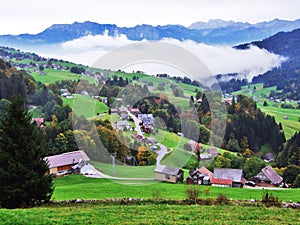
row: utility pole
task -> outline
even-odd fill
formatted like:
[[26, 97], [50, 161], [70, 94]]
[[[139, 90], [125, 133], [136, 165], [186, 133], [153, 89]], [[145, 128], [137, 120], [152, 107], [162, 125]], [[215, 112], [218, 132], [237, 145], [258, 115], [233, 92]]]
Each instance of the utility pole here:
[[115, 175], [116, 175], [115, 164], [115, 159], [117, 154], [116, 153], [116, 152], [112, 153], [111, 152], [112, 162], [112, 174]]

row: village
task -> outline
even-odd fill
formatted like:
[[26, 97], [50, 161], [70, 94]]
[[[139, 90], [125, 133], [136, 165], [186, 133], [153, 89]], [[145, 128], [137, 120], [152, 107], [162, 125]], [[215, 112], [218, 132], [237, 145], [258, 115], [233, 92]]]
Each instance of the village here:
[[[151, 150], [157, 155], [156, 167], [153, 172], [153, 179], [158, 181], [172, 183], [184, 183], [190, 185], [200, 185], [226, 187], [242, 188], [246, 187], [251, 188], [260, 188], [287, 187], [283, 182], [283, 178], [269, 165], [265, 166], [257, 175], [245, 180], [242, 169], [220, 168], [215, 168], [211, 172], [204, 166], [192, 170], [186, 171], [186, 176], [182, 168], [173, 167], [166, 165], [160, 163], [164, 156], [168, 154], [167, 147], [159, 143], [151, 136], [144, 137], [144, 133], [150, 135], [155, 126], [155, 117], [151, 114], [142, 114], [138, 108], [134, 108], [130, 106], [123, 106], [121, 97], [116, 99], [120, 106], [109, 109], [111, 115], [115, 115], [120, 118], [112, 125], [115, 130], [130, 131], [137, 131], [130, 137], [140, 142], [147, 144]], [[96, 169], [93, 165], [89, 163], [90, 159], [83, 150], [82, 150], [50, 156], [44, 159], [49, 163], [49, 173], [54, 175], [54, 177], [59, 177], [71, 174], [81, 174], [90, 177], [118, 179], [118, 177], [113, 177], [105, 174]], [[195, 157], [200, 162], [211, 162], [216, 156], [221, 155], [215, 147], [204, 149], [202, 144], [190, 139], [188, 144]], [[268, 153], [263, 156], [263, 160], [268, 163], [274, 162], [274, 157], [272, 153]], [[74, 97], [67, 89], [61, 89], [61, 96], [67, 98]], [[43, 118], [34, 118], [33, 121], [36, 121], [37, 125], [41, 127], [45, 126]], [[137, 166], [135, 157], [128, 156], [132, 161], [132, 166]], [[97, 100], [107, 103], [107, 98], [102, 98], [95, 96]], [[184, 133], [178, 133], [177, 136], [184, 137]], [[112, 168], [115, 159], [113, 157]], [[97, 118], [101, 118], [100, 113]], [[82, 95], [87, 94], [83, 92]]]

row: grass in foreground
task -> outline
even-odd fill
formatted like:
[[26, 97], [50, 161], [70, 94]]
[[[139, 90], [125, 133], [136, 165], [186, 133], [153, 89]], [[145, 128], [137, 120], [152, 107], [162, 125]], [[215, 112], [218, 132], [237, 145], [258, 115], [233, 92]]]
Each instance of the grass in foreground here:
[[20, 209], [12, 210], [0, 209], [0, 220], [1, 224], [20, 224], [24, 225], [29, 224], [266, 224], [270, 225], [275, 224], [300, 224], [300, 211], [291, 209], [254, 207], [230, 206], [204, 206], [192, 205], [188, 206], [172, 205], [105, 205], [81, 204], [74, 206], [65, 206], [43, 207], [28, 209]]

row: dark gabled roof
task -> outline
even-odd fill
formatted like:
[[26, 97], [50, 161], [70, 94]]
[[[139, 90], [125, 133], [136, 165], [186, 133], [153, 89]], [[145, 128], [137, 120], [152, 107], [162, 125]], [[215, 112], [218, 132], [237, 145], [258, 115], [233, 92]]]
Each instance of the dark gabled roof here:
[[276, 172], [272, 167], [272, 166], [269, 165], [267, 166], [266, 167], [262, 169], [262, 173], [274, 184], [280, 184], [283, 180], [283, 179], [280, 175], [279, 176]]
[[242, 182], [243, 173], [242, 169], [238, 169], [220, 168], [215, 168], [214, 171], [214, 176], [215, 178], [228, 179], [232, 180], [234, 182]]
[[165, 165], [159, 165], [155, 168], [154, 172], [159, 173], [167, 174], [172, 175], [177, 175], [183, 170], [179, 169], [181, 168], [169, 167]]

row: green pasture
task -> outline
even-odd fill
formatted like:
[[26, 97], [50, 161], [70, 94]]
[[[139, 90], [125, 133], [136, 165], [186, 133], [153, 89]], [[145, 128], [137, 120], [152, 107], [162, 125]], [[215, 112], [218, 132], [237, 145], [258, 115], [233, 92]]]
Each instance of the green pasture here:
[[[115, 180], [110, 180], [102, 178], [89, 178], [79, 175], [71, 175], [65, 177], [54, 179], [55, 190], [51, 199], [56, 200], [81, 199], [96, 199], [119, 198], [138, 198], [151, 199], [154, 191], [155, 193], [158, 189], [162, 198], [171, 199], [185, 199], [186, 197], [185, 192], [189, 185], [183, 184], [175, 184], [160, 182], [149, 183], [148, 181], [143, 182], [146, 185], [129, 185], [130, 183], [126, 185], [121, 183], [123, 181]], [[233, 199], [248, 200], [252, 199], [261, 200], [262, 196], [265, 191], [261, 189], [239, 188], [235, 188], [209, 187], [209, 196], [204, 195], [204, 190], [205, 186], [199, 186], [200, 192], [200, 197], [206, 198], [209, 197], [213, 198], [217, 197], [219, 193], [223, 193], [229, 198]], [[269, 194], [276, 196], [281, 200], [286, 201], [292, 200], [295, 202], [300, 201], [300, 189], [282, 189], [278, 190], [269, 190]]]
[[115, 175], [113, 172], [112, 168], [112, 164], [107, 164], [99, 162], [94, 161], [90, 163], [95, 167], [95, 168], [101, 172], [110, 176], [116, 177], [127, 178], [154, 178], [154, 174], [153, 172], [156, 166], [139, 166], [123, 165], [122, 166], [123, 162], [117, 162], [115, 166]]
[[271, 208], [244, 206], [239, 206], [221, 205], [217, 206], [181, 205], [154, 204], [146, 205], [116, 205], [94, 204], [80, 204], [71, 206], [45, 206], [36, 208], [8, 210], [4, 209], [0, 209], [0, 223], [10, 225], [20, 224], [24, 225], [47, 224], [109, 224], [164, 224], [213, 224], [217, 225], [222, 224], [232, 225], [241, 224], [258, 224], [263, 225], [292, 224], [300, 224], [300, 211], [291, 209], [279, 208]]
[[40, 73], [38, 72], [33, 72], [33, 70], [30, 74], [35, 80], [44, 83], [55, 83], [56, 81], [67, 80], [74, 80], [76, 81], [80, 79], [89, 81], [91, 83], [95, 83], [95, 81], [92, 77], [88, 76], [78, 75], [80, 74], [74, 74], [69, 71], [58, 70], [50, 69], [44, 69], [44, 71], [45, 75], [40, 75]]
[[63, 98], [63, 104], [65, 105], [69, 105], [72, 109], [75, 115], [79, 117], [79, 116], [83, 116], [86, 118], [90, 118], [94, 117], [99, 113], [103, 113], [108, 112], [108, 107], [103, 103], [89, 96], [82, 95], [76, 94], [78, 95], [74, 95], [73, 94], [74, 98]]

